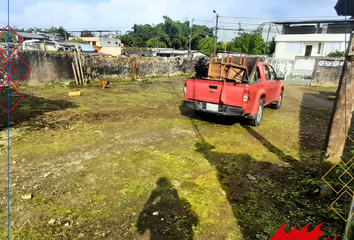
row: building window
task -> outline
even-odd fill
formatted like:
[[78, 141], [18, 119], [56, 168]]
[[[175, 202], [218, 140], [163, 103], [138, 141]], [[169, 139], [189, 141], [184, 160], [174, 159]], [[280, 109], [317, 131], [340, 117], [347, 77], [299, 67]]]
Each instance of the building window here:
[[302, 45], [302, 43], [294, 42], [288, 42], [286, 45], [286, 53], [301, 53]]
[[341, 42], [327, 42], [326, 44], [325, 53], [326, 57], [329, 53], [333, 52], [342, 50], [341, 49]]
[[96, 41], [92, 41], [92, 45], [95, 46], [96, 46]]
[[321, 50], [322, 43], [319, 43], [318, 45], [318, 49], [317, 54], [320, 54]]
[[116, 42], [114, 43], [118, 45], [118, 42]]

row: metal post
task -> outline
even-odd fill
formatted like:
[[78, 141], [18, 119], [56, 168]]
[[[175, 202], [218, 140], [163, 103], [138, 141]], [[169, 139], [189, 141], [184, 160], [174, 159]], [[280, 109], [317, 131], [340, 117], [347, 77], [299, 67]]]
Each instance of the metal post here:
[[225, 53], [226, 55], [227, 45], [227, 32], [225, 29]]
[[[216, 15], [216, 23], [215, 32], [215, 36], [214, 51], [214, 55], [216, 55], [216, 51], [217, 39], [217, 35], [218, 23], [218, 19], [219, 15], [217, 14]], [[214, 13], [216, 13], [215, 11], [214, 9]]]
[[192, 22], [190, 27], [191, 29], [190, 34], [189, 49], [189, 53], [191, 56], [191, 44], [192, 30], [194, 19], [193, 17]]
[[271, 28], [272, 24], [270, 22], [269, 24], [269, 28], [266, 40], [265, 48], [264, 49], [263, 55], [265, 55], [267, 45], [268, 41]]

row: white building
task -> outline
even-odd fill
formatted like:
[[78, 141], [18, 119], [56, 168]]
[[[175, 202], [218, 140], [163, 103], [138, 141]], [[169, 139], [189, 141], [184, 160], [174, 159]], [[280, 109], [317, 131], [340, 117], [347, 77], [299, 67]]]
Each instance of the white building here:
[[321, 20], [309, 21], [287, 22], [275, 22], [275, 24], [282, 25], [282, 34], [275, 36], [276, 48], [273, 57], [277, 59], [295, 60], [295, 58], [299, 56], [304, 57], [318, 57], [327, 56], [329, 53], [337, 51], [345, 51], [345, 44], [348, 44], [351, 30], [353, 29], [354, 19], [347, 20], [347, 29], [345, 29], [345, 22], [342, 20]]

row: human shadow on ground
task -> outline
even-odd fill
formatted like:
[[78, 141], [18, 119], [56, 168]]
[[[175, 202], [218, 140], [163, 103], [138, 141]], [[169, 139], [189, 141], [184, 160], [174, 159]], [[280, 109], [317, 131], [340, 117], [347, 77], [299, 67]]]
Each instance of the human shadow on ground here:
[[[8, 87], [6, 86], [0, 91], [0, 104], [7, 110], [12, 109], [10, 112], [10, 127], [14, 126], [20, 123], [24, 123], [44, 114], [44, 113], [49, 112], [64, 110], [70, 108], [77, 108], [77, 105], [72, 102], [64, 100], [52, 100], [34, 96], [32, 95], [22, 93], [23, 99], [14, 89], [10, 88], [10, 104], [9, 102], [8, 91]], [[2, 108], [0, 108], [0, 131], [6, 129], [8, 126], [8, 115], [6, 111]], [[53, 124], [53, 128], [56, 123], [55, 122], [51, 123], [39, 124], [43, 126], [43, 129], [47, 125]], [[33, 123], [29, 122], [27, 125], [31, 125]], [[34, 125], [38, 126], [38, 123]], [[7, 106], [10, 105], [10, 108]]]
[[152, 191], [151, 194], [139, 216], [137, 224], [137, 230], [139, 234], [143, 234], [148, 230], [150, 230], [150, 240], [162, 240], [166, 239], [178, 240], [182, 239], [187, 240], [192, 240], [194, 237], [193, 226], [197, 226], [199, 222], [197, 215], [193, 210], [192, 212], [190, 203], [186, 200], [179, 197], [177, 190], [173, 187], [168, 178], [162, 177], [157, 180], [157, 188]]
[[[195, 145], [196, 151], [202, 154], [209, 163], [216, 168], [218, 180], [221, 186], [226, 193], [227, 199], [231, 207], [236, 220], [245, 239], [270, 239], [278, 229], [285, 223], [290, 223], [285, 229], [288, 233], [295, 224], [302, 228], [311, 221], [312, 223], [308, 228], [310, 232], [318, 225], [325, 222], [322, 228], [326, 230], [325, 237], [331, 237], [333, 240], [334, 235], [341, 233], [343, 228], [341, 221], [335, 214], [330, 215], [330, 206], [332, 202], [336, 200], [335, 196], [324, 199], [318, 198], [318, 192], [315, 191], [318, 186], [318, 181], [314, 185], [308, 184], [307, 180], [318, 179], [318, 174], [317, 167], [318, 161], [303, 161], [285, 153], [257, 132], [255, 128], [241, 123], [242, 127], [272, 153], [282, 160], [286, 164], [280, 164], [253, 159], [249, 154], [245, 153], [238, 154], [218, 152], [213, 145], [207, 142], [200, 131], [193, 112], [180, 107], [182, 115], [188, 116], [193, 127], [199, 138]], [[220, 120], [220, 124], [224, 124], [224, 120]]]

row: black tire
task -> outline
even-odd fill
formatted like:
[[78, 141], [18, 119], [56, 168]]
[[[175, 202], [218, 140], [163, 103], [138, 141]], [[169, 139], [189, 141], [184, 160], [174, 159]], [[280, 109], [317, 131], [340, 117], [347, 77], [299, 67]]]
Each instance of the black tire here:
[[255, 118], [250, 121], [250, 125], [257, 127], [258, 126], [261, 124], [263, 118], [264, 106], [264, 100], [262, 99], [261, 98], [258, 105], [257, 112]]
[[282, 90], [279, 97], [278, 101], [274, 104], [272, 104], [272, 108], [276, 109], [280, 109], [283, 101], [283, 90]]

